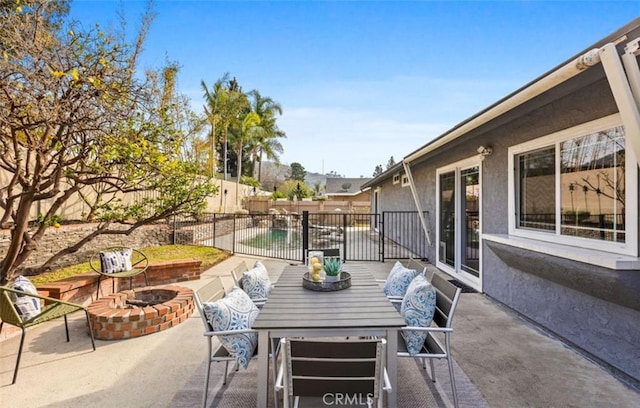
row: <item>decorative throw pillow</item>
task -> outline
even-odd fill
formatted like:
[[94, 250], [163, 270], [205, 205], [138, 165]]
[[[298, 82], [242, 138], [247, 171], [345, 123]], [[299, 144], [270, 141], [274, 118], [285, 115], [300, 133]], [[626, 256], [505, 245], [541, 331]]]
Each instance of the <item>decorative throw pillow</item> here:
[[[41, 310], [40, 299], [26, 295], [11, 293], [11, 297], [17, 311], [24, 322], [39, 314]], [[38, 294], [37, 290], [31, 281], [27, 278], [19, 275], [14, 279], [10, 285], [10, 288], [33, 294]]]
[[404, 297], [409, 285], [418, 274], [417, 270], [405, 268], [401, 263], [397, 262], [396, 263], [390, 272], [383, 289], [384, 293], [388, 296], [395, 296]]
[[[249, 329], [259, 314], [259, 311], [247, 294], [240, 288], [234, 287], [231, 292], [221, 299], [214, 302], [207, 302], [203, 304], [203, 309], [206, 317], [214, 331], [220, 331]], [[235, 358], [239, 365], [246, 369], [257, 347], [258, 337], [257, 333], [240, 333], [219, 336], [220, 342], [230, 355]]]
[[[407, 326], [424, 327], [429, 327], [432, 321], [434, 315], [436, 303], [436, 290], [427, 279], [424, 275], [420, 274], [410, 283], [401, 305], [401, 314], [404, 318]], [[415, 355], [419, 353], [424, 343], [428, 332], [411, 330], [403, 330], [402, 332], [407, 348], [410, 355]]]
[[244, 272], [241, 281], [241, 288], [247, 293], [251, 299], [267, 299], [272, 289], [272, 285], [265, 266], [258, 260], [254, 265], [254, 267], [248, 271]]
[[103, 273], [115, 273], [120, 272], [127, 271], [132, 269], [132, 263], [131, 259], [132, 253], [132, 249], [128, 248], [122, 250], [106, 252], [100, 252], [101, 269]]

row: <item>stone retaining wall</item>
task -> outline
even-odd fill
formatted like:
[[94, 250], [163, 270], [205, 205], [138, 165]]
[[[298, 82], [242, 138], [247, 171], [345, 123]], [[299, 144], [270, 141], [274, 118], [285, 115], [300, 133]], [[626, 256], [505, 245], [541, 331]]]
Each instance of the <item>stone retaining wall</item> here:
[[[142, 226], [128, 235], [101, 235], [85, 245], [75, 253], [63, 257], [52, 266], [55, 269], [89, 261], [92, 255], [102, 248], [117, 246], [140, 248], [150, 246], [164, 245], [170, 243], [170, 228], [166, 223]], [[75, 244], [95, 230], [98, 224], [92, 223], [76, 224], [63, 225], [58, 228], [48, 228], [42, 240], [38, 243], [38, 247], [20, 267], [19, 272], [23, 269], [37, 267], [60, 250]], [[5, 255], [10, 243], [10, 230], [0, 230], [0, 259]]]

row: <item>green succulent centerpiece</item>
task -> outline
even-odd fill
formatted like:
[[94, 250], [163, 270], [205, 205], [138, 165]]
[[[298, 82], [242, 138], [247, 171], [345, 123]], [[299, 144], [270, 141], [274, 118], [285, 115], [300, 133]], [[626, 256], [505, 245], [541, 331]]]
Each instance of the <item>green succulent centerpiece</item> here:
[[326, 275], [327, 281], [335, 281], [340, 279], [340, 275], [342, 267], [342, 261], [337, 257], [327, 257], [324, 261], [324, 268]]

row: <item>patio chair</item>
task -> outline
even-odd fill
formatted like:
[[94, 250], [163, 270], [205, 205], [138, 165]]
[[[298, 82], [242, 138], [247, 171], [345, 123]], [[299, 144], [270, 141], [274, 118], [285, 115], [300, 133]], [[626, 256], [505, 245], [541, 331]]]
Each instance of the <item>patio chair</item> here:
[[[231, 270], [231, 274], [233, 278], [235, 286], [239, 287], [244, 290], [242, 283], [242, 277], [244, 273], [250, 270], [245, 261], [242, 261], [241, 263]], [[251, 297], [255, 305], [260, 309], [263, 307], [267, 300], [267, 298], [261, 297]], [[275, 285], [271, 284], [272, 288]]]
[[[419, 268], [423, 268], [421, 274], [425, 276], [427, 271], [427, 267], [422, 265], [410, 257], [405, 266], [401, 264], [400, 261], [396, 261], [396, 263], [390, 272], [386, 279], [376, 279], [375, 281], [382, 285], [384, 287], [392, 273], [397, 265], [403, 266], [406, 270], [412, 270], [419, 271]], [[388, 295], [388, 298], [393, 301], [401, 301], [403, 298], [403, 296], [395, 295]], [[408, 287], [409, 281], [404, 282], [404, 290], [406, 290], [406, 285]], [[401, 276], [395, 277], [402, 280]]]
[[306, 259], [310, 258], [309, 257], [309, 253], [312, 252], [322, 252], [324, 255], [324, 257], [339, 257], [341, 256], [339, 248], [326, 248], [322, 249], [308, 249], [306, 255]]
[[386, 339], [357, 339], [351, 340], [282, 338], [280, 348], [284, 352], [275, 384], [275, 393], [283, 392], [283, 407], [287, 408], [293, 403], [297, 408], [300, 397], [325, 397], [330, 394], [343, 396], [359, 402], [366, 402], [370, 408], [375, 402], [379, 408], [383, 406], [383, 391], [392, 392], [385, 366], [386, 350]]
[[[458, 401], [451, 355], [451, 339], [453, 332], [452, 321], [458, 302], [461, 291], [461, 289], [452, 284], [438, 274], [434, 274], [432, 278], [431, 283], [436, 291], [436, 307], [432, 322], [431, 327], [405, 327], [400, 330], [398, 336], [398, 357], [406, 357], [421, 358], [424, 369], [426, 369], [426, 359], [429, 359], [432, 382], [436, 381], [433, 359], [446, 359], [448, 364], [451, 386], [453, 394], [454, 404], [458, 408]], [[422, 331], [427, 332], [426, 338], [419, 353], [414, 355], [409, 354], [402, 332], [409, 330]], [[393, 303], [402, 301], [396, 300], [392, 300]]]
[[[227, 380], [229, 369], [229, 363], [236, 363], [236, 370], [239, 368], [234, 357], [230, 355], [223, 345], [218, 341], [214, 348], [214, 340], [219, 336], [234, 334], [249, 333], [257, 333], [257, 331], [252, 329], [221, 331], [215, 331], [206, 317], [203, 305], [204, 302], [213, 302], [222, 298], [226, 295], [226, 291], [222, 281], [221, 277], [216, 277], [213, 281], [194, 292], [194, 299], [204, 325], [204, 335], [207, 339], [207, 365], [204, 386], [202, 405], [205, 408], [208, 396], [208, 392], [211, 367], [212, 362], [225, 362], [223, 385], [227, 385]], [[278, 349], [273, 345], [278, 345], [278, 338], [271, 341], [272, 373], [275, 379], [275, 367]], [[257, 349], [253, 357], [257, 358]]]
[[[22, 330], [20, 343], [13, 377], [12, 384], [16, 382], [26, 332], [26, 328], [60, 317], [64, 317], [66, 336], [67, 342], [70, 341], [68, 328], [67, 315], [79, 311], [84, 311], [85, 313], [93, 350], [95, 351], [95, 342], [87, 309], [84, 306], [44, 296], [6, 287], [0, 287], [0, 331], [1, 333], [4, 323], [18, 327]], [[40, 309], [39, 313], [24, 320], [14, 305], [13, 296], [25, 296], [34, 298], [45, 301], [45, 305]]]
[[140, 274], [144, 274], [145, 284], [149, 286], [146, 270], [147, 271], [149, 265], [149, 261], [146, 255], [137, 249], [120, 247], [110, 247], [92, 256], [90, 263], [91, 268], [99, 274], [96, 295], [97, 299], [101, 288], [100, 282], [103, 277], [108, 277], [112, 279], [112, 292], [115, 293], [115, 279], [122, 278], [129, 278], [130, 288], [132, 290], [132, 282], [134, 277]]

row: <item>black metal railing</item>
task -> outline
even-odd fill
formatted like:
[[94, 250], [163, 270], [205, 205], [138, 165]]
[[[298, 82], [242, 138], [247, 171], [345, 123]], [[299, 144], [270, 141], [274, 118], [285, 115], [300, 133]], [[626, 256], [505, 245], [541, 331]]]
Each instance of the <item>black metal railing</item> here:
[[426, 258], [427, 242], [417, 212], [385, 212], [381, 214], [362, 214], [335, 212], [329, 213], [310, 213], [305, 211], [301, 214], [284, 212], [267, 214], [206, 214], [198, 217], [176, 218], [173, 223], [173, 242], [177, 244], [193, 244], [211, 246], [235, 253], [264, 257], [303, 261], [308, 249], [338, 248], [344, 261], [383, 261], [387, 259]]

